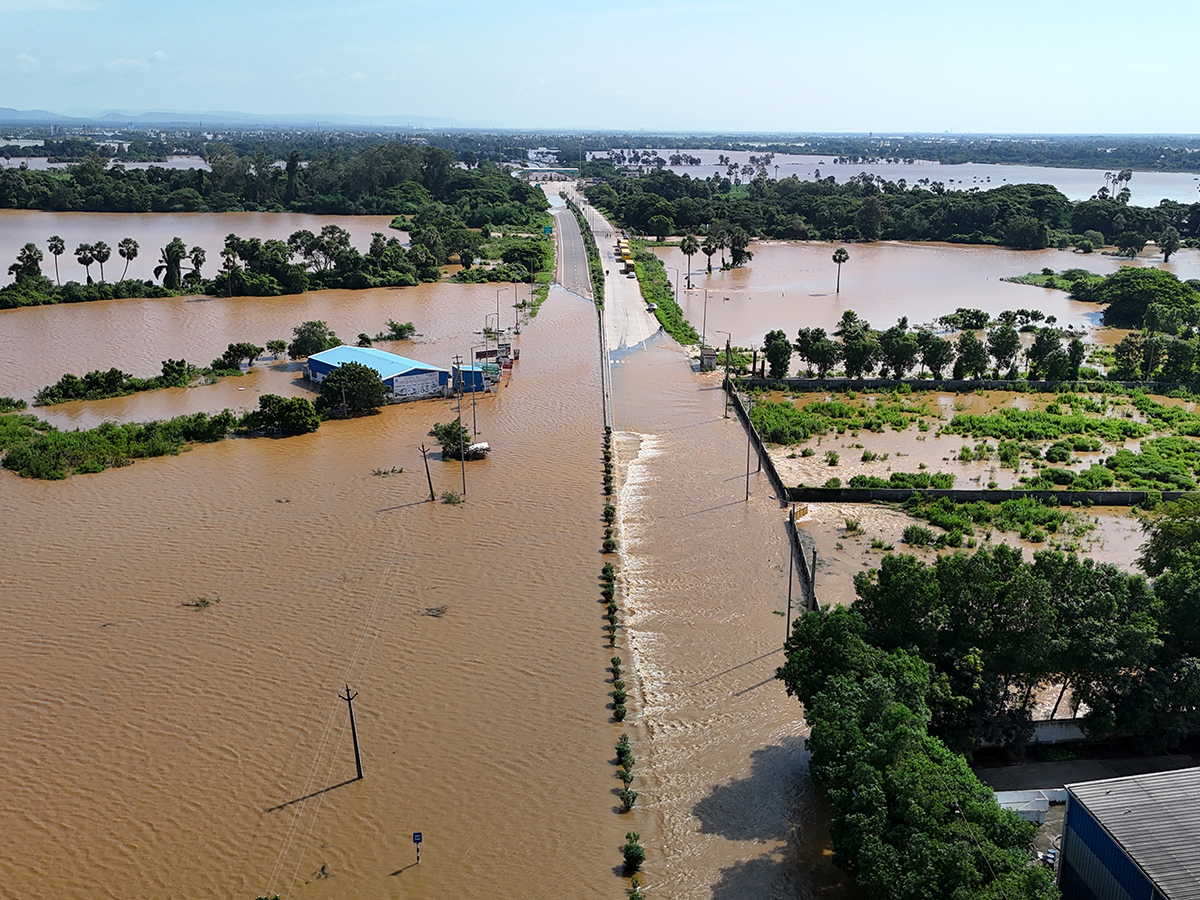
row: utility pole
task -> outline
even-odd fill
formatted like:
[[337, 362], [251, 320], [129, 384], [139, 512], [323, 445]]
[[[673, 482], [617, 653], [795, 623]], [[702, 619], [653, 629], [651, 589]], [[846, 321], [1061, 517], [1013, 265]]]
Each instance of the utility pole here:
[[750, 413], [753, 401], [749, 399], [750, 406], [746, 409], [747, 443], [746, 482], [745, 501], [748, 501], [750, 494], [750, 472], [751, 450], [752, 439]]
[[793, 592], [796, 533], [795, 532], [795, 504], [793, 503], [789, 519], [788, 545], [789, 554], [788, 596], [787, 605], [785, 641], [791, 635], [791, 620]]
[[463, 391], [462, 374], [462, 360], [461, 356], [456, 355], [454, 359], [458, 370], [458, 419], [460, 439], [460, 464], [462, 475], [462, 494], [464, 498], [467, 493], [467, 489], [465, 477], [465, 429], [462, 424], [462, 395]]
[[346, 691], [346, 696], [339, 695], [339, 699], [345, 700], [348, 704], [356, 767], [358, 780], [363, 779], [363, 772], [361, 760], [360, 749], [353, 710], [352, 702], [358, 695], [357, 691], [352, 693], [347, 684], [345, 687]]
[[427, 453], [428, 452], [426, 447], [422, 442], [421, 449], [430, 493], [429, 502], [435, 502], [435, 496], [428, 464]]
[[725, 333], [727, 336], [725, 370], [725, 378], [723, 386], [726, 394], [725, 401], [725, 405], [724, 418], [729, 418], [729, 400], [728, 391], [730, 383], [730, 366], [731, 344], [731, 333], [719, 329], [714, 330], [720, 333]]

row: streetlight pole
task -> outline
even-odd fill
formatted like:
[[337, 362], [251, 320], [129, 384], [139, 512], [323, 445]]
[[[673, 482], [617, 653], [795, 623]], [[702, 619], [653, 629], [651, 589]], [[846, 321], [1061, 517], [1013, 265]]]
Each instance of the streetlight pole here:
[[502, 288], [497, 290], [496, 295], [496, 307], [497, 329], [497, 339], [499, 339], [500, 325], [500, 295], [508, 288]]
[[708, 290], [706, 287], [705, 291], [704, 310], [702, 324], [702, 347], [706, 347], [706, 324], [707, 312]]
[[[474, 369], [472, 369], [472, 404], [473, 426], [473, 435], [478, 435], [476, 415], [476, 401], [477, 385], [474, 378]], [[472, 358], [475, 358], [475, 352], [480, 345], [472, 345]], [[480, 369], [481, 374], [482, 376], [482, 369]]]
[[676, 274], [674, 289], [675, 289], [675, 303], [678, 308], [680, 271], [677, 267], [671, 266], [667, 266], [666, 268], [673, 270]]
[[728, 388], [730, 381], [730, 365], [731, 343], [731, 334], [725, 330], [715, 329], [718, 333], [723, 333], [727, 334], [726, 352], [724, 388], [726, 392], [724, 418], [729, 418]]
[[462, 360], [460, 356], [455, 356], [455, 362], [458, 367], [459, 384], [458, 397], [458, 419], [460, 439], [460, 465], [462, 478], [463, 496], [465, 499], [467, 493], [467, 489], [465, 477], [465, 442], [463, 433], [465, 430], [462, 425], [462, 409], [461, 404], [463, 387], [462, 376]]

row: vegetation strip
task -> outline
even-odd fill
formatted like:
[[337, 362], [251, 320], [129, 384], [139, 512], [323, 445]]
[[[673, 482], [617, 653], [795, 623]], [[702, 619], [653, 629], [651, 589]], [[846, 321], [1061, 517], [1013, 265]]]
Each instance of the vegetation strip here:
[[641, 293], [646, 302], [656, 305], [655, 315], [665, 330], [680, 344], [691, 345], [700, 343], [700, 335], [686, 319], [674, 298], [674, 291], [667, 278], [665, 267], [660, 259], [645, 248], [644, 242], [635, 239], [631, 241], [635, 264], [635, 270]]

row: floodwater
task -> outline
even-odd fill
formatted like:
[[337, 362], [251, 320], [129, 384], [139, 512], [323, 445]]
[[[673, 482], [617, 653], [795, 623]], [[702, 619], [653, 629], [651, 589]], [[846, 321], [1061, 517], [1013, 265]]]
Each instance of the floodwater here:
[[753, 259], [746, 267], [720, 272], [720, 255], [714, 256], [714, 273], [706, 275], [704, 254], [691, 257], [691, 291], [686, 290], [688, 259], [675, 247], [655, 250], [668, 268], [669, 279], [680, 282], [679, 301], [687, 319], [706, 331], [711, 343], [722, 339], [721, 330], [732, 332], [734, 345], [759, 347], [767, 331], [781, 329], [793, 336], [800, 327], [822, 327], [831, 333], [845, 310], [852, 310], [881, 330], [907, 315], [910, 326], [928, 323], [961, 307], [982, 309], [994, 315], [1008, 309], [1033, 308], [1057, 317], [1059, 327], [1087, 330], [1099, 325], [1102, 306], [1072, 301], [1061, 291], [999, 280], [1051, 268], [1057, 271], [1076, 267], [1106, 275], [1123, 265], [1163, 268], [1184, 280], [1200, 276], [1200, 250], [1178, 251], [1167, 265], [1147, 257], [1132, 262], [1108, 256], [1055, 250], [1017, 251], [985, 246], [887, 242], [846, 245], [851, 258], [841, 266], [840, 293], [836, 290], [838, 269], [831, 259], [835, 243], [769, 242], [752, 245]]
[[[50, 235], [62, 236], [67, 250], [58, 260], [60, 280], [86, 281], [86, 271], [75, 259], [73, 249], [81, 243], [106, 242], [113, 251], [104, 276], [109, 282], [120, 280], [126, 262], [117, 253], [119, 241], [129, 236], [139, 242], [139, 256], [129, 265], [127, 278], [151, 280], [161, 248], [178, 235], [189, 248], [199, 245], [208, 254], [203, 273], [210, 277], [218, 271], [225, 238], [230, 232], [246, 238], [286, 240], [296, 230], [307, 229], [317, 234], [324, 225], [334, 224], [350, 232], [353, 245], [362, 253], [368, 249], [373, 231], [407, 242], [408, 233], [389, 229], [392, 216], [322, 216], [294, 213], [145, 213], [134, 215], [118, 213], [66, 213], [23, 210], [0, 210], [0, 259], [4, 271], [27, 241], [35, 243], [45, 256], [41, 267], [46, 277], [55, 278], [55, 263], [45, 244]], [[12, 283], [12, 276], [0, 273], [0, 284]], [[93, 263], [92, 278], [99, 281], [99, 267]]]
[[[496, 448], [486, 461], [467, 464], [467, 502], [431, 505], [419, 448], [430, 425], [456, 415], [452, 401], [414, 402], [287, 440], [232, 440], [102, 473], [47, 483], [0, 472], [6, 524], [0, 662], [2, 732], [0, 880], [11, 897], [130, 898], [169, 892], [230, 897], [457, 896], [610, 897], [621, 888], [613, 873], [631, 817], [618, 815], [607, 665], [597, 578], [601, 564], [601, 419], [595, 311], [589, 303], [556, 289], [518, 339], [522, 360], [499, 394], [478, 398], [480, 436]], [[436, 361], [469, 348], [496, 296], [488, 288], [445, 285], [419, 289], [252, 300], [123, 301], [2, 313], [6, 383], [0, 392], [24, 395], [57, 372], [112, 363], [137, 372], [169, 355], [205, 358], [229, 341], [273, 336], [308, 317], [326, 318], [343, 336], [377, 329], [387, 317], [413, 321], [432, 337], [407, 352]], [[216, 408], [222, 388], [210, 387], [100, 403], [65, 414], [82, 422]], [[366, 778], [355, 783], [346, 705], [337, 696], [347, 683], [353, 691]], [[228, 383], [303, 393], [289, 364]], [[435, 491], [462, 490], [460, 466], [429, 459]], [[422, 863], [416, 867], [412, 833], [424, 832]], [[635, 825], [653, 841], [654, 824], [638, 812]], [[181, 604], [219, 596], [220, 602], [202, 610]]]
[[[911, 163], [891, 163], [883, 161], [868, 163], [833, 163], [834, 157], [798, 154], [776, 154], [768, 168], [768, 177], [782, 179], [794, 176], [807, 181], [833, 176], [839, 185], [864, 172], [896, 182], [904, 178], [911, 187], [922, 179], [943, 183], [948, 190], [988, 190], [1007, 184], [1052, 184], [1069, 199], [1077, 201], [1089, 199], [1102, 187], [1106, 186], [1104, 170], [1018, 165], [981, 164], [946, 164], [925, 160], [915, 160]], [[1188, 204], [1200, 201], [1200, 176], [1193, 172], [1135, 172], [1129, 184], [1132, 205], [1157, 206], [1163, 198]], [[675, 152], [701, 158], [699, 166], [667, 166], [671, 171], [703, 180], [713, 176], [726, 177], [728, 166], [716, 161], [723, 154], [740, 167], [749, 163], [749, 156], [762, 156], [764, 152], [703, 150], [676, 151], [661, 149], [655, 151], [666, 160]], [[606, 153], [590, 153], [589, 158], [606, 158]], [[743, 183], [753, 176], [741, 176]]]
[[695, 373], [679, 346], [660, 334], [641, 346], [612, 356], [613, 412], [622, 480], [619, 502], [622, 563], [620, 576], [628, 633], [645, 697], [637, 718], [647, 733], [651, 781], [639, 790], [657, 820], [661, 850], [649, 858], [647, 882], [656, 893], [674, 898], [856, 897], [830, 859], [827, 812], [807, 776], [806, 728], [801, 707], [774, 678], [787, 628], [788, 558], [783, 511], [764, 474], [751, 472], [746, 499], [746, 437], [736, 417], [725, 418], [719, 379]]

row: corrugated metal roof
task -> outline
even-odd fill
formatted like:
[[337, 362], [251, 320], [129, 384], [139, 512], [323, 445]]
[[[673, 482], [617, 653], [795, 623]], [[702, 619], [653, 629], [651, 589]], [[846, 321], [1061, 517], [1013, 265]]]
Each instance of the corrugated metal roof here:
[[1200, 767], [1182, 770], [1071, 784], [1066, 787], [1138, 865], [1169, 900], [1200, 900]]
[[387, 380], [414, 370], [443, 372], [447, 370], [426, 363], [372, 348], [343, 345], [311, 355], [308, 360], [316, 360], [335, 367], [346, 362], [356, 362], [376, 370], [382, 379]]

